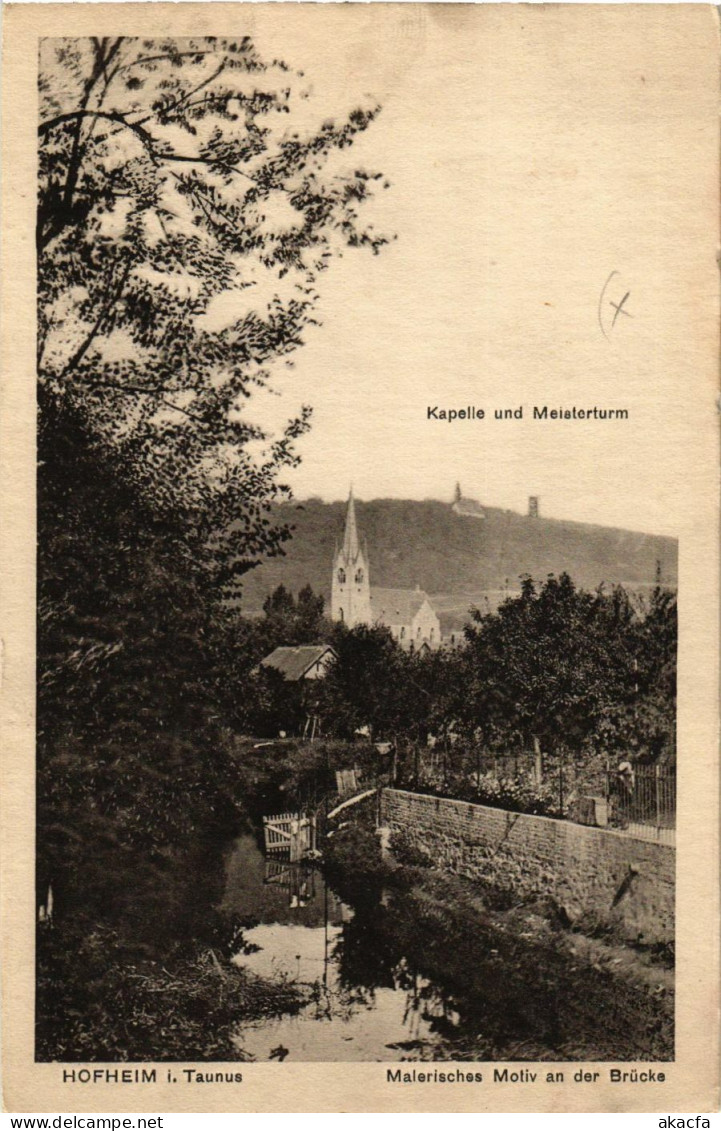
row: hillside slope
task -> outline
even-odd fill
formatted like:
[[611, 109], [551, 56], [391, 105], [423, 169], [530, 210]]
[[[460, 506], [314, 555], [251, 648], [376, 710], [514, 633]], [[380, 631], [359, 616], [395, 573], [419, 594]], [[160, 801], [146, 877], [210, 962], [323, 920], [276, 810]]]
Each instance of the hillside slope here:
[[[594, 588], [603, 582], [641, 586], [654, 583], [658, 565], [663, 584], [676, 586], [678, 545], [675, 539], [594, 525], [543, 518], [532, 518], [496, 508], [484, 508], [484, 519], [456, 515], [448, 505], [441, 502], [383, 499], [356, 503], [359, 532], [367, 544], [370, 562], [371, 585], [394, 587], [419, 587], [438, 598], [437, 607], [450, 609], [480, 602], [482, 593], [518, 589], [521, 574], [543, 579], [550, 573], [568, 572], [579, 587]], [[281, 583], [295, 592], [308, 583], [329, 602], [332, 561], [337, 541], [342, 540], [346, 502], [327, 503], [313, 499], [277, 508], [276, 518], [291, 523], [295, 528], [284, 557], [267, 561], [244, 577], [242, 606], [247, 613], [259, 610], [267, 594]]]

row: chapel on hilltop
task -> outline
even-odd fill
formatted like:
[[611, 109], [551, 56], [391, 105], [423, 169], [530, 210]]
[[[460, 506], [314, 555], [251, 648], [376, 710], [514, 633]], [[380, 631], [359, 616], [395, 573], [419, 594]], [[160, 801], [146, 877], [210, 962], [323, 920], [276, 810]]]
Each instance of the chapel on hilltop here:
[[460, 483], [457, 483], [451, 508], [455, 514], [466, 517], [481, 519], [485, 517], [484, 511], [479, 502], [474, 499], [464, 497], [462, 493]]
[[331, 615], [333, 620], [344, 622], [351, 628], [360, 624], [385, 626], [402, 647], [414, 650], [438, 648], [442, 642], [439, 619], [426, 593], [418, 587], [411, 589], [370, 587], [368, 552], [361, 544], [358, 533], [352, 489], [348, 501], [343, 542], [335, 554], [331, 591]]

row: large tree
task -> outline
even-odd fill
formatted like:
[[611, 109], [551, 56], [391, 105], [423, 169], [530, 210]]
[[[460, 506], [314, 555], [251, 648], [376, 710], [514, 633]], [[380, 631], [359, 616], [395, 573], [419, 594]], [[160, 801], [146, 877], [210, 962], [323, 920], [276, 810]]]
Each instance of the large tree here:
[[182, 521], [193, 534], [193, 553], [206, 555], [223, 585], [285, 537], [268, 525], [265, 509], [279, 495], [278, 470], [295, 463], [293, 442], [307, 426], [308, 407], [270, 436], [255, 419], [253, 393], [270, 382], [272, 366], [296, 350], [314, 317], [319, 276], [345, 245], [380, 248], [386, 238], [362, 227], [357, 210], [381, 177], [336, 159], [375, 118], [379, 106], [356, 107], [341, 122], [326, 121], [312, 106], [303, 78], [281, 61], [264, 62], [248, 36], [237, 39], [150, 39], [128, 38], [46, 39], [41, 46], [38, 226], [38, 363], [41, 458], [54, 446], [56, 421], [69, 414], [100, 453], [115, 452], [114, 470], [151, 499], [155, 512]]
[[428, 709], [427, 693], [416, 677], [417, 658], [400, 648], [387, 627], [360, 624], [350, 629], [340, 623], [335, 625], [331, 641], [337, 657], [319, 686], [320, 710], [326, 725], [338, 737], [351, 738], [358, 729], [368, 727], [374, 738], [392, 738], [401, 734], [415, 737]]
[[202, 587], [198, 602], [225, 595], [263, 553], [275, 553], [289, 531], [268, 521], [269, 504], [286, 491], [277, 476], [297, 460], [292, 443], [307, 427], [309, 408], [270, 435], [257, 423], [254, 407], [276, 370], [300, 344], [314, 316], [319, 276], [346, 245], [366, 245], [377, 251], [385, 240], [360, 226], [358, 208], [379, 178], [339, 156], [374, 119], [378, 106], [355, 107], [342, 122], [325, 121], [313, 107], [304, 79], [281, 61], [264, 62], [250, 39], [150, 39], [116, 38], [47, 39], [41, 44], [38, 221], [39, 579], [42, 610], [40, 652], [43, 687], [118, 653], [124, 628], [107, 624], [123, 593], [137, 592], [150, 621], [152, 604], [144, 598], [163, 573], [167, 597], [155, 613], [175, 621], [193, 602], [172, 592], [173, 578]]
[[283, 492], [282, 473], [297, 460], [293, 442], [309, 424], [307, 407], [272, 433], [262, 426], [257, 406], [316, 320], [317, 284], [334, 256], [350, 245], [379, 249], [385, 240], [362, 227], [357, 212], [380, 178], [348, 162], [348, 149], [379, 113], [376, 105], [355, 108], [342, 120], [329, 122], [308, 94], [306, 80], [280, 60], [263, 61], [250, 38], [143, 39], [119, 38], [47, 39], [41, 44], [37, 252], [38, 274], [39, 622], [38, 861], [42, 886], [53, 880], [57, 907], [74, 892], [79, 907], [92, 885], [124, 887], [119, 865], [130, 865], [218, 816], [226, 771], [217, 688], [234, 680], [233, 656], [223, 649], [222, 600], [260, 555], [276, 551], [288, 532], [271, 524], [267, 508]]

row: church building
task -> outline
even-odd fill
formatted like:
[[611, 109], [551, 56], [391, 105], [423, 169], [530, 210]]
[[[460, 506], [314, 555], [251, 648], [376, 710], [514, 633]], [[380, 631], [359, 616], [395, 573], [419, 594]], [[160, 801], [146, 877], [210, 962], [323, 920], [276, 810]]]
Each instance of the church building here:
[[331, 592], [331, 615], [333, 620], [345, 622], [351, 628], [359, 624], [386, 626], [401, 646], [410, 650], [433, 649], [440, 646], [441, 638], [439, 619], [427, 595], [418, 586], [414, 589], [402, 589], [371, 587], [367, 549], [362, 548], [358, 534], [353, 494], [351, 490], [348, 502], [343, 542], [335, 555]]

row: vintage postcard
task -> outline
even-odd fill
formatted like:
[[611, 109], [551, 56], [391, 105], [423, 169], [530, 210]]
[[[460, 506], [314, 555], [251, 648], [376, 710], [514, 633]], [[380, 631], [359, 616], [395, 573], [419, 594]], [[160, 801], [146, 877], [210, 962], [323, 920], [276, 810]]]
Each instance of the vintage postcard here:
[[10, 1112], [713, 1111], [718, 1106], [718, 109], [718, 17], [712, 5], [294, 4], [8, 4], [3, 49], [3, 1101]]

